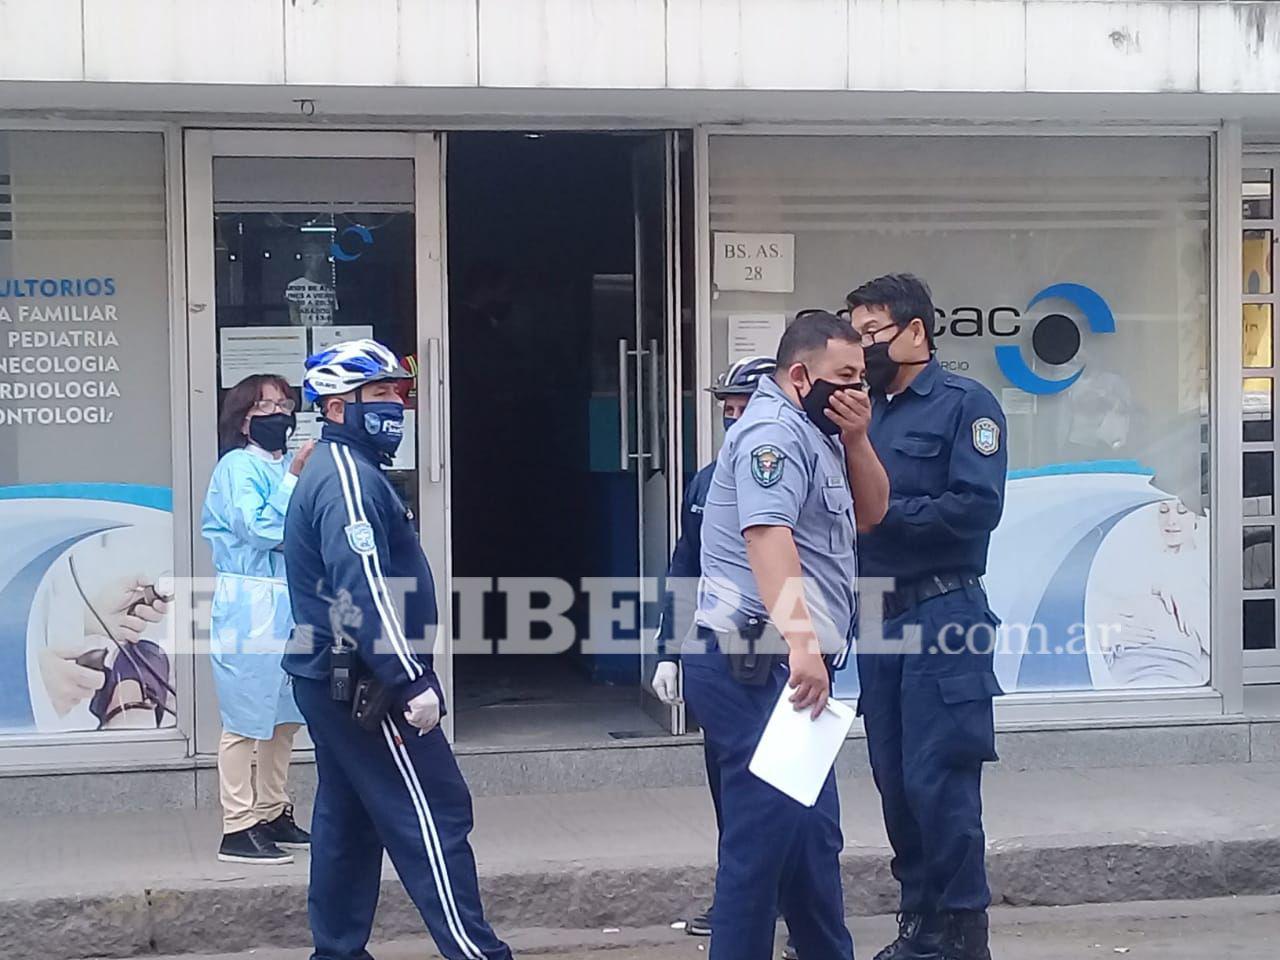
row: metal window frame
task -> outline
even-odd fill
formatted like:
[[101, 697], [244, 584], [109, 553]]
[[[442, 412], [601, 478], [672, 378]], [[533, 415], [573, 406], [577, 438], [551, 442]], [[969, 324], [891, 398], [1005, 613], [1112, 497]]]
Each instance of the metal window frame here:
[[[1235, 315], [1237, 321], [1243, 323], [1242, 305], [1263, 304], [1272, 305], [1272, 358], [1270, 367], [1241, 367], [1240, 380], [1256, 377], [1272, 380], [1273, 414], [1280, 364], [1276, 357], [1276, 334], [1280, 319], [1280, 279], [1277, 275], [1278, 258], [1273, 248], [1272, 261], [1272, 293], [1247, 295], [1243, 291], [1243, 231], [1251, 229], [1270, 230], [1276, 238], [1280, 238], [1280, 146], [1249, 145], [1242, 147], [1241, 175], [1238, 193], [1243, 194], [1243, 169], [1256, 166], [1268, 168], [1272, 171], [1272, 216], [1266, 219], [1244, 220], [1241, 202], [1235, 205], [1239, 216], [1236, 250], [1239, 259], [1233, 272], [1240, 286]], [[1280, 626], [1277, 626], [1276, 647], [1262, 650], [1242, 650], [1243, 683], [1247, 685], [1280, 682]], [[1275, 562], [1276, 537], [1280, 535], [1280, 511], [1276, 506], [1276, 492], [1273, 488], [1271, 512], [1264, 516], [1242, 516], [1241, 536], [1245, 527], [1264, 526], [1273, 530], [1273, 567]], [[1280, 450], [1273, 428], [1273, 440], [1241, 442], [1241, 458], [1245, 452], [1264, 452], [1272, 455], [1273, 479], [1277, 476], [1276, 463]], [[1280, 592], [1274, 585], [1271, 589], [1245, 590], [1241, 576], [1238, 602], [1243, 620], [1243, 603], [1248, 600], [1269, 600], [1275, 605]]]
[[[95, 132], [157, 134], [162, 138], [165, 210], [167, 287], [169, 330], [170, 438], [173, 464], [171, 473], [174, 577], [191, 577], [193, 509], [190, 497], [190, 463], [187, 451], [185, 402], [188, 392], [188, 348], [185, 317], [185, 230], [183, 212], [182, 130], [178, 124], [163, 122], [77, 122], [0, 120], [0, 133]], [[0, 738], [0, 772], [114, 768], [140, 766], [184, 760], [190, 756], [195, 724], [195, 677], [193, 656], [175, 656], [174, 682], [177, 695], [177, 724], [174, 728], [152, 731], [116, 731], [5, 735]], [[191, 650], [192, 636], [182, 630], [183, 618], [175, 616], [175, 650]]]
[[[1240, 544], [1241, 437], [1239, 418], [1242, 402], [1239, 329], [1223, 330], [1225, 317], [1238, 318], [1240, 299], [1240, 187], [1243, 151], [1239, 121], [1161, 125], [1121, 124], [993, 124], [982, 128], [946, 123], [889, 126], [884, 124], [800, 125], [757, 123], [735, 125], [705, 124], [695, 129], [698, 300], [696, 309], [699, 389], [712, 385], [712, 294], [709, 198], [712, 137], [750, 136], [868, 136], [902, 138], [957, 137], [1186, 137], [1204, 139], [1208, 152], [1211, 201], [1209, 285], [1210, 495], [1210, 532], [1212, 653], [1209, 685], [1197, 688], [1173, 688], [1149, 691], [1069, 691], [1009, 696], [996, 704], [1000, 724], [1046, 721], [1126, 722], [1136, 717], [1171, 718], [1241, 714], [1244, 710], [1240, 591], [1242, 564]], [[697, 444], [699, 463], [709, 462], [714, 456], [710, 406], [699, 406]]]

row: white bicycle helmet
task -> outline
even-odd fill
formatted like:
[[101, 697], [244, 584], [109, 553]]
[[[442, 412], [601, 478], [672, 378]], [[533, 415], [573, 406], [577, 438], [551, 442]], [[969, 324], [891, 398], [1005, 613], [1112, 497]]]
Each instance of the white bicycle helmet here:
[[732, 364], [725, 373], [719, 376], [715, 384], [708, 389], [716, 398], [722, 400], [730, 396], [752, 395], [762, 377], [771, 375], [775, 372], [777, 365], [774, 358], [763, 356], [742, 357]]
[[307, 358], [302, 386], [304, 399], [312, 404], [320, 397], [344, 394], [357, 389], [366, 384], [386, 380], [412, 379], [413, 375], [401, 366], [394, 353], [380, 343], [370, 339], [360, 339], [336, 344]]

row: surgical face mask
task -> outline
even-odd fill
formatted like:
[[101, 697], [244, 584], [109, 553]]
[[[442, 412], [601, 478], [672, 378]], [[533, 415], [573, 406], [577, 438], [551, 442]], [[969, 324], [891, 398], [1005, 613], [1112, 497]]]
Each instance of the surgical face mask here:
[[723, 416], [723, 427], [726, 432], [736, 423], [739, 418], [735, 416], [726, 415]]
[[810, 390], [801, 399], [801, 405], [810, 421], [827, 436], [836, 436], [840, 431], [840, 427], [827, 416], [826, 409], [833, 394], [842, 390], [862, 390], [862, 384], [836, 383], [822, 379], [814, 380], [810, 379]]
[[255, 415], [249, 418], [248, 437], [258, 446], [271, 453], [281, 453], [285, 451], [288, 439], [296, 428], [296, 418], [295, 414], [276, 413], [267, 415]]
[[866, 381], [871, 390], [876, 393], [883, 394], [887, 392], [903, 366], [914, 366], [926, 364], [929, 360], [899, 361], [890, 356], [890, 346], [908, 330], [908, 326], [900, 327], [888, 341], [872, 343], [864, 348]]
[[404, 407], [399, 403], [388, 401], [358, 402], [346, 403], [344, 410], [344, 427], [367, 439], [371, 446], [389, 462], [394, 456], [401, 442], [403, 435]]

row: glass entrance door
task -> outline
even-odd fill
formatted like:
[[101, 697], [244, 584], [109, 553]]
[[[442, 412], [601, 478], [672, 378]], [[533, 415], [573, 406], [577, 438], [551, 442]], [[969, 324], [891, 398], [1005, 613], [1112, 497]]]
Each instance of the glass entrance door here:
[[[365, 337], [383, 342], [418, 376], [406, 392], [406, 436], [387, 478], [417, 517], [443, 611], [448, 611], [447, 549], [445, 545], [441, 329], [442, 323], [439, 241], [439, 147], [431, 135], [269, 134], [192, 132], [187, 141], [189, 286], [192, 354], [192, 472], [195, 503], [201, 503], [219, 450], [215, 426], [226, 393], [249, 374], [279, 374], [290, 384], [299, 405], [293, 448], [320, 435], [318, 411], [303, 403], [299, 390], [305, 357], [334, 343]], [[218, 718], [206, 661], [198, 657], [197, 750], [209, 753], [217, 742]], [[197, 575], [212, 572], [206, 543], [195, 543]], [[448, 693], [446, 655], [436, 661]]]
[[[684, 732], [683, 704], [668, 706], [658, 701], [650, 685], [657, 662], [663, 581], [676, 533], [673, 510], [679, 501], [680, 395], [677, 363], [681, 291], [677, 133], [671, 132], [645, 139], [633, 152], [633, 194], [635, 229], [635, 335], [619, 344], [623, 418], [623, 463], [635, 476], [638, 507], [638, 557], [642, 588], [641, 685], [644, 708], [659, 724], [672, 733]], [[625, 413], [628, 404], [635, 411], [632, 418]]]

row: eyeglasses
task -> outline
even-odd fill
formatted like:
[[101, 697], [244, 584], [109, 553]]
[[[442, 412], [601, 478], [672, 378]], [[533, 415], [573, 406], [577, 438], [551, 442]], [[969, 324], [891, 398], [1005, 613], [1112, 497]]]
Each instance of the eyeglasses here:
[[286, 398], [281, 400], [261, 399], [257, 400], [251, 408], [252, 413], [267, 415], [277, 412], [287, 414], [294, 413], [297, 405], [294, 400]]

